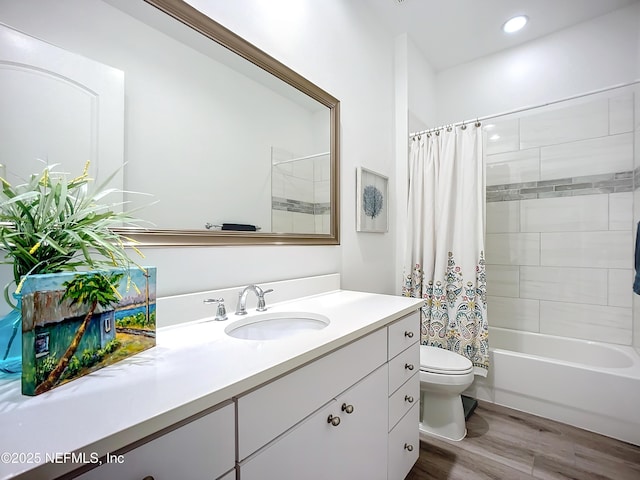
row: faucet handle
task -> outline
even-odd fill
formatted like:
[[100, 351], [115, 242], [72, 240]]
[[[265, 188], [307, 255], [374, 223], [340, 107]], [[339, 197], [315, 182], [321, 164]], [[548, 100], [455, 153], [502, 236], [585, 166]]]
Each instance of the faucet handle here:
[[207, 298], [209, 299], [204, 299], [203, 302], [205, 304], [217, 303], [224, 302], [224, 298], [217, 299], [211, 298]]
[[263, 312], [267, 310], [267, 309], [264, 297], [265, 294], [270, 293], [274, 291], [273, 289], [269, 289], [262, 291], [258, 296], [258, 302], [256, 310], [260, 312]]
[[217, 321], [223, 321], [228, 319], [224, 302], [224, 297], [219, 299], [205, 299], [202, 303], [208, 304], [213, 303], [217, 303], [217, 309], [215, 319]]

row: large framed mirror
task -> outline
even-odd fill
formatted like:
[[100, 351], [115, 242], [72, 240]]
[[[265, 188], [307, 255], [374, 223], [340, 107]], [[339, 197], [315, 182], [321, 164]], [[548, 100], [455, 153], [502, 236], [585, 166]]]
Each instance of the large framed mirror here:
[[[46, 72], [56, 85], [35, 84], [36, 96], [31, 90], [4, 96], [12, 99], [0, 124], [11, 128], [12, 141], [0, 148], [0, 155], [11, 160], [0, 161], [7, 169], [32, 169], [30, 160], [37, 157], [55, 163], [75, 162], [81, 166], [88, 157], [95, 159], [91, 173], [99, 177], [124, 162], [123, 172], [114, 179], [122, 187], [125, 206], [147, 222], [139, 228], [124, 227], [121, 232], [146, 246], [245, 245], [274, 244], [326, 245], [339, 244], [339, 100], [181, 0], [26, 0], [19, 2], [0, 0], [0, 21], [10, 28], [0, 36], [0, 84], [5, 88], [27, 85], [24, 79]], [[28, 62], [42, 62], [15, 79], [15, 66], [24, 60], [12, 58], [6, 44], [20, 44], [19, 32], [44, 43], [42, 61], [29, 56]], [[39, 99], [31, 117], [19, 98]], [[41, 107], [55, 98], [60, 105], [47, 105], [48, 114]], [[58, 92], [64, 82], [71, 86], [68, 93]], [[71, 72], [58, 70], [73, 64]], [[24, 117], [22, 127], [15, 112]], [[37, 122], [37, 128], [24, 128]]]

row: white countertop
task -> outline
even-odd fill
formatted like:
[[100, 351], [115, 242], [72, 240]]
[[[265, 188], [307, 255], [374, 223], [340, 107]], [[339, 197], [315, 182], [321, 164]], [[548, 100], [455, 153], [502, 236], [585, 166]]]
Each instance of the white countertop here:
[[340, 290], [279, 303], [269, 307], [269, 312], [311, 312], [327, 316], [331, 322], [326, 328], [278, 340], [255, 341], [235, 339], [225, 334], [223, 329], [238, 318], [250, 318], [256, 310], [243, 317], [230, 316], [226, 322], [199, 321], [158, 329], [155, 347], [36, 397], [22, 396], [19, 379], [0, 381], [0, 456], [5, 452], [24, 458], [31, 463], [8, 463], [0, 457], [0, 479], [15, 478], [50, 479], [81, 466], [71, 463], [44, 463], [47, 455], [70, 452], [104, 455], [249, 390], [386, 325], [421, 307], [421, 299]]

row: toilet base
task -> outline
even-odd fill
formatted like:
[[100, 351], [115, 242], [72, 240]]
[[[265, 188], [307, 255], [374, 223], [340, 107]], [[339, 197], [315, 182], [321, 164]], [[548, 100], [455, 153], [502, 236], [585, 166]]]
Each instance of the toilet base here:
[[442, 395], [431, 392], [423, 392], [421, 396], [422, 410], [420, 429], [421, 432], [454, 441], [459, 441], [465, 438], [466, 434], [465, 414], [461, 397], [460, 395]]
[[451, 438], [440, 435], [431, 431], [428, 427], [424, 426], [421, 421], [419, 424], [419, 431], [421, 438], [425, 438], [434, 437], [440, 439], [452, 441], [461, 441], [466, 437], [467, 431], [465, 427], [463, 434], [460, 438], [456, 439]]

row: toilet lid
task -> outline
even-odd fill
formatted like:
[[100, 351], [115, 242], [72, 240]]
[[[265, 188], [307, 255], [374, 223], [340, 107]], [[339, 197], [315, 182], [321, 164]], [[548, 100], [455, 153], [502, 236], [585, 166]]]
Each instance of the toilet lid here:
[[468, 358], [453, 352], [437, 347], [422, 345], [420, 347], [420, 354], [421, 370], [437, 373], [450, 374], [463, 374], [467, 373], [473, 369], [472, 363]]

